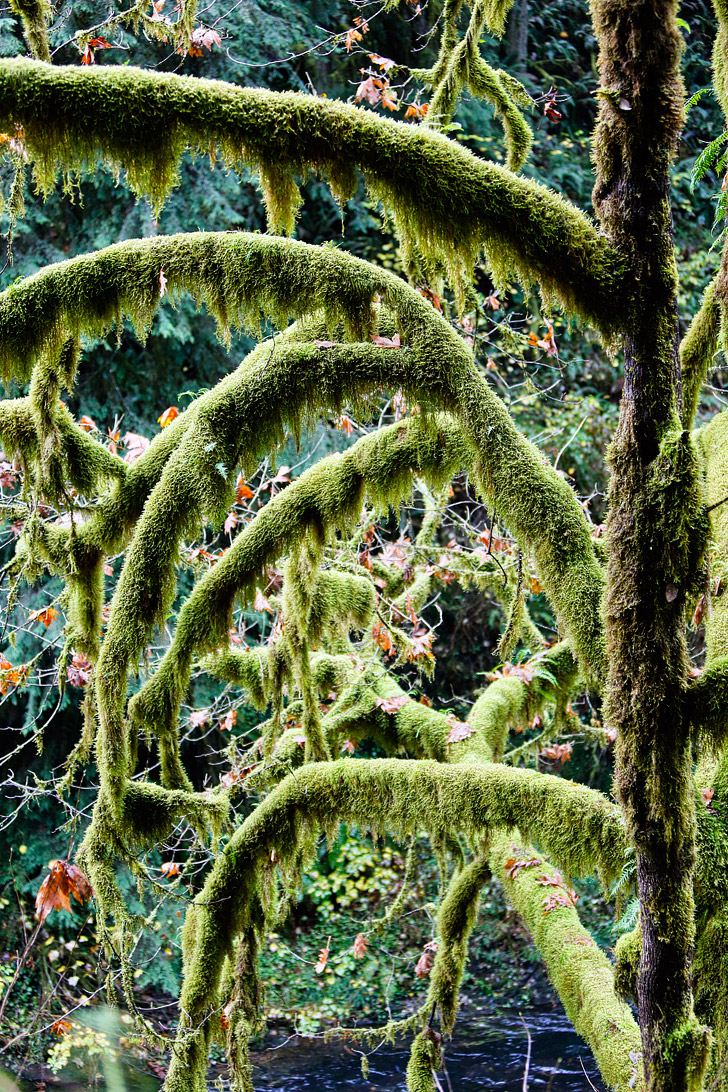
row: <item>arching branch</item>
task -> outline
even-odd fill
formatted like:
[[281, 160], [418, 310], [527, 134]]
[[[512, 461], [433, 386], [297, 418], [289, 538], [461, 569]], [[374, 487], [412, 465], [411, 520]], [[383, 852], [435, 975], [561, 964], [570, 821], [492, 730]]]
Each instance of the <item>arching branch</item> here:
[[[282, 782], [235, 833], [211, 873], [186, 926], [188, 959], [180, 1005], [184, 1016], [165, 1087], [170, 1092], [202, 1088], [210, 1033], [210, 1017], [216, 1008], [223, 960], [232, 937], [246, 930], [256, 899], [260, 897], [261, 871], [269, 866], [273, 849], [279, 861], [287, 860], [300, 842], [302, 827], [331, 824], [333, 817], [371, 827], [406, 832], [412, 829], [457, 830], [478, 836], [490, 829], [517, 827], [538, 836], [559, 865], [573, 875], [586, 867], [619, 868], [624, 847], [623, 829], [616, 809], [593, 790], [531, 771], [517, 770], [495, 764], [452, 766], [432, 762], [384, 759], [310, 764]], [[578, 853], [562, 834], [565, 829], [581, 831]]]
[[[229, 490], [216, 466], [232, 467], [242, 458], [250, 460], [282, 438], [283, 418], [296, 425], [302, 415], [384, 386], [405, 389], [415, 400], [449, 410], [458, 418], [477, 455], [476, 475], [486, 496], [494, 499], [505, 522], [535, 559], [543, 583], [567, 627], [584, 668], [598, 676], [604, 668], [600, 607], [603, 579], [584, 516], [571, 489], [546, 464], [541, 453], [516, 430], [505, 407], [474, 368], [472, 358], [462, 340], [418, 293], [393, 275], [339, 251], [273, 238], [237, 233], [181, 236], [122, 244], [51, 268], [0, 295], [0, 342], [7, 371], [20, 368], [30, 354], [59, 352], [69, 338], [104, 330], [124, 312], [143, 330], [147, 329], [159, 300], [159, 269], [164, 268], [170, 291], [192, 290], [208, 306], [224, 330], [262, 310], [279, 318], [321, 311], [333, 317], [342, 313], [351, 336], [359, 337], [374, 329], [373, 295], [379, 294], [397, 325], [407, 351], [383, 351], [370, 346], [340, 346], [323, 351], [300, 345], [264, 348], [210, 394], [198, 399], [175, 424], [174, 438], [181, 436], [187, 414], [197, 422], [171, 460], [167, 459], [172, 441], [160, 441], [140, 462], [137, 483], [151, 463], [164, 467], [168, 533], [187, 527], [193, 512], [224, 513]], [[143, 586], [156, 590], [156, 605], [144, 604], [145, 626], [163, 609], [165, 592], [161, 578], [149, 584], [147, 572]], [[289, 336], [295, 342], [306, 335], [297, 330]], [[161, 550], [156, 533], [152, 556]]]
[[329, 177], [336, 195], [345, 200], [354, 193], [357, 165], [374, 195], [384, 200], [394, 217], [403, 245], [415, 246], [427, 258], [445, 258], [456, 275], [468, 268], [483, 245], [493, 267], [501, 276], [516, 273], [527, 281], [535, 280], [570, 309], [592, 321], [608, 337], [618, 325], [620, 266], [607, 242], [576, 207], [544, 187], [480, 159], [434, 132], [381, 118], [359, 108], [316, 97], [246, 89], [174, 75], [154, 74], [131, 68], [52, 68], [28, 61], [3, 61], [0, 67], [0, 126], [21, 125], [39, 185], [47, 193], [59, 168], [69, 173], [100, 154], [125, 169], [132, 188], [159, 204], [177, 180], [177, 163], [186, 144], [220, 152], [229, 164], [239, 167], [245, 160], [262, 171], [273, 219], [290, 227], [296, 190], [290, 176], [317, 169]]

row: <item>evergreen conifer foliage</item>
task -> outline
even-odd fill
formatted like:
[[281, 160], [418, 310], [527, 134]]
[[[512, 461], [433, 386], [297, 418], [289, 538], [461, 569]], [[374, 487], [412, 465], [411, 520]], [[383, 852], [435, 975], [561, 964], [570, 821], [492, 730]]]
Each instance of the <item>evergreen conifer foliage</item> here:
[[[17, 1], [32, 58], [0, 61], [0, 129], [18, 177], [6, 205], [12, 218], [22, 215], [22, 179], [29, 174], [42, 195], [104, 160], [158, 209], [177, 181], [180, 157], [188, 148], [258, 172], [270, 233], [208, 232], [131, 240], [48, 267], [0, 294], [0, 368], [4, 381], [29, 382], [27, 395], [0, 402], [1, 443], [23, 466], [23, 493], [4, 512], [23, 523], [10, 573], [18, 581], [48, 570], [63, 580], [67, 624], [62, 664], [79, 651], [93, 664], [85, 707], [85, 730], [68, 770], [95, 757], [100, 788], [78, 860], [94, 887], [104, 942], [121, 966], [129, 1005], [135, 1007], [130, 954], [137, 928], [116, 879], [121, 864], [147, 881], [138, 858], [184, 822], [218, 851], [184, 919], [184, 982], [165, 1092], [203, 1092], [211, 1043], [223, 1040], [237, 1088], [252, 1088], [247, 1043], [261, 1016], [258, 949], [263, 935], [295, 896], [319, 838], [345, 822], [400, 836], [426, 830], [445, 858], [435, 954], [423, 1007], [383, 1033], [416, 1030], [407, 1077], [411, 1092], [434, 1090], [443, 1034], [450, 1034], [481, 887], [494, 874], [530, 931], [575, 1029], [587, 1040], [607, 1085], [673, 1092], [728, 1088], [728, 896], [723, 879], [728, 817], [728, 650], [721, 574], [726, 562], [726, 425], [723, 413], [698, 433], [692, 430], [699, 390], [727, 324], [728, 278], [724, 260], [682, 345], [678, 346], [678, 282], [671, 234], [670, 169], [682, 123], [681, 44], [672, 0], [593, 0], [591, 14], [600, 49], [594, 222], [565, 198], [518, 174], [531, 142], [520, 83], [485, 63], [477, 47], [483, 32], [503, 33], [507, 1], [444, 2], [436, 63], [409, 74], [432, 94], [421, 123], [391, 121], [356, 105], [114, 65], [54, 66], [48, 42], [49, 4]], [[496, 278], [517, 277], [597, 329], [610, 348], [624, 350], [626, 375], [618, 429], [610, 449], [611, 479], [607, 536], [597, 541], [574, 491], [520, 431], [478, 366], [463, 334], [416, 287], [425, 272], [447, 278], [457, 305], [468, 305], [474, 261], [483, 250]], [[404, 661], [428, 662], [427, 641], [406, 627], [448, 572], [425, 560], [437, 541], [438, 497], [462, 469], [533, 567], [557, 617], [562, 640], [548, 648], [526, 609], [522, 575], [502, 581], [497, 549], [464, 554], [457, 579], [498, 595], [507, 613], [503, 658], [521, 641], [535, 652], [528, 668], [505, 670], [478, 696], [465, 722], [413, 699], [396, 670]], [[148, 335], [161, 297], [184, 293], [213, 316], [224, 342], [234, 329], [260, 330], [261, 315], [284, 331], [262, 342], [219, 385], [195, 398], [131, 464], [108, 449], [64, 405], [85, 340], [132, 323], [140, 339]], [[236, 497], [236, 479], [323, 412], [339, 414], [383, 391], [401, 391], [410, 413], [315, 464], [258, 510], [186, 597], [159, 662], [129, 698], [142, 656], [178, 595], [177, 566], [186, 541], [201, 525], [222, 523]], [[238, 687], [265, 715], [259, 737], [219, 788], [196, 791], [180, 747], [180, 710], [194, 667]], [[570, 723], [569, 698], [587, 684], [605, 700], [607, 730], [616, 736], [616, 800], [556, 775], [519, 767], [508, 733], [542, 715], [545, 744]], [[396, 227], [410, 281], [337, 248], [295, 241], [299, 181], [319, 172], [343, 205], [363, 178]], [[580, 921], [568, 878], [597, 873], [608, 888], [635, 857], [640, 919], [609, 961]], [[400, 504], [417, 488], [426, 509], [409, 570], [365, 553], [360, 522]], [[479, 159], [446, 134], [462, 90], [490, 101], [503, 125], [507, 167]], [[228, 641], [234, 605], [254, 603], [276, 562], [283, 566], [277, 601], [281, 623], [265, 644], [243, 650]], [[685, 629], [700, 596], [706, 597], [707, 665], [696, 678], [688, 653]], [[724, 104], [728, 11], [716, 0], [715, 90]], [[182, 2], [177, 33], [185, 50], [197, 42], [195, 5]], [[338, 758], [343, 741], [374, 740], [384, 758]], [[104, 564], [122, 550], [125, 560], [110, 603], [104, 604]], [[230, 801], [255, 789], [260, 801], [237, 826], [230, 822]], [[158, 754], [158, 775], [139, 776], [138, 740]], [[138, 4], [127, 20], [156, 34], [159, 24]]]

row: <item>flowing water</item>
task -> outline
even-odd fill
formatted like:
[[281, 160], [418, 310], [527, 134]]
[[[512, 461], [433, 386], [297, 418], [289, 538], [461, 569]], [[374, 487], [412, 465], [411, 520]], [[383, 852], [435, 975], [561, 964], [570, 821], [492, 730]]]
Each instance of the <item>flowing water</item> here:
[[[358, 1054], [345, 1044], [335, 1043], [324, 1046], [315, 1040], [299, 1039], [254, 1054], [254, 1087], [261, 1092], [337, 1092], [344, 1089], [354, 1092], [404, 1092], [408, 1050], [403, 1046], [385, 1047], [370, 1056], [368, 1078], [362, 1078]], [[449, 1092], [448, 1079], [453, 1092], [474, 1092], [479, 1089], [497, 1092], [522, 1092], [528, 1047], [528, 1037], [517, 1011], [476, 1020], [470, 1019], [457, 1026], [452, 1041], [446, 1044], [446, 1071], [439, 1074], [443, 1090]], [[599, 1092], [604, 1088], [587, 1047], [576, 1035], [563, 1013], [527, 1011], [523, 1015], [532, 1040], [527, 1082], [528, 1092], [589, 1092], [591, 1084]]]
[[[453, 1040], [446, 1044], [446, 1069], [438, 1075], [443, 1092], [524, 1092], [605, 1092], [588, 1049], [576, 1035], [562, 1012], [529, 1009], [522, 1014], [532, 1042], [527, 1074], [528, 1037], [518, 1011], [465, 1019], [456, 1028]], [[362, 1078], [359, 1055], [349, 1044], [338, 1042], [323, 1044], [320, 1040], [298, 1036], [290, 1038], [278, 1033], [279, 1043], [272, 1039], [265, 1048], [250, 1055], [254, 1066], [253, 1086], [260, 1092], [404, 1092], [408, 1052], [405, 1046], [385, 1046], [369, 1056], [369, 1076]], [[7, 1085], [0, 1070], [0, 1091], [35, 1092], [39, 1087], [75, 1092], [88, 1091], [90, 1081], [69, 1080], [68, 1070], [56, 1081], [47, 1070], [31, 1079]], [[118, 1070], [108, 1085], [95, 1085], [99, 1092], [151, 1092], [162, 1087], [153, 1077], [125, 1067], [123, 1074]]]

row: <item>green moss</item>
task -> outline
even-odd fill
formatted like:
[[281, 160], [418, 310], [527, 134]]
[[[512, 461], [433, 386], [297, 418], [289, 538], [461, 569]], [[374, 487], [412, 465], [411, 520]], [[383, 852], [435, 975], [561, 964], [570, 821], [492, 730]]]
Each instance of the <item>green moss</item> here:
[[[468, 453], [456, 428], [445, 419], [436, 418], [430, 423], [415, 417], [410, 423], [401, 423], [362, 439], [345, 453], [325, 458], [272, 500], [237, 538], [221, 560], [199, 581], [180, 613], [173, 642], [157, 671], [130, 704], [130, 716], [138, 729], [150, 730], [159, 738], [176, 731], [177, 715], [195, 656], [226, 643], [234, 599], [252, 601], [261, 575], [284, 551], [304, 542], [311, 526], [327, 534], [358, 516], [367, 491], [376, 504], [385, 507], [411, 492], [412, 472], [429, 475], [434, 480], [448, 480]], [[309, 603], [302, 605], [304, 631], [310, 621], [319, 635], [333, 625], [364, 625], [372, 612], [373, 596], [372, 583], [361, 577], [328, 571], [316, 583]], [[112, 655], [118, 671], [119, 653], [114, 649], [113, 614], [104, 648], [103, 663]], [[289, 608], [295, 617], [295, 607], [289, 602]]]
[[[589, 1043], [604, 1080], [611, 1089], [624, 1088], [630, 1079], [630, 1070], [634, 1069], [637, 1078], [632, 1088], [644, 1088], [641, 1074], [630, 1065], [629, 1054], [641, 1054], [641, 1042], [639, 1029], [627, 1005], [616, 996], [612, 965], [580, 922], [575, 907], [571, 905], [563, 882], [546, 863], [518, 870], [511, 877], [509, 861], [538, 859], [532, 848], [504, 833], [491, 837], [489, 860], [494, 873], [504, 885], [508, 897], [531, 933], [574, 1029]], [[545, 912], [545, 903], [557, 892], [565, 903]], [[555, 886], [544, 886], [538, 881], [544, 878], [554, 880]]]
[[450, 1034], [454, 1026], [457, 1010], [459, 985], [463, 974], [468, 951], [468, 942], [476, 920], [482, 886], [491, 878], [491, 871], [486, 859], [481, 857], [476, 859], [454, 875], [440, 906], [437, 922], [438, 948], [431, 974], [427, 1005], [431, 1011], [435, 1005], [439, 1008], [443, 1033]]
[[715, 39], [713, 50], [713, 88], [720, 104], [725, 118], [728, 119], [728, 6], [724, 0], [713, 0], [713, 6], [718, 26], [718, 32]]
[[[156, 445], [123, 493], [124, 501], [132, 492], [138, 514], [140, 480], [162, 453], [168, 459], [173, 442], [181, 443], [172, 465], [163, 465], [167, 483], [179, 478], [178, 516], [167, 515], [169, 528], [191, 518], [189, 465], [195, 468], [193, 507], [213, 516], [224, 508], [227, 496], [217, 465], [233, 466], [240, 454], [251, 461], [283, 435], [282, 396], [285, 390], [287, 411], [296, 422], [309, 406], [334, 405], [379, 385], [399, 386], [420, 403], [433, 402], [456, 413], [479, 456], [479, 486], [534, 558], [544, 583], [588, 673], [600, 676], [604, 665], [600, 613], [603, 579], [584, 516], [571, 489], [546, 464], [542, 456], [515, 429], [504, 407], [475, 370], [465, 345], [421, 296], [395, 277], [336, 250], [238, 233], [231, 235], [182, 236], [120, 244], [96, 255], [70, 261], [12, 288], [0, 298], [0, 340], [6, 370], [27, 362], [29, 353], [50, 353], [81, 332], [101, 332], [125, 310], [143, 332], [158, 304], [158, 271], [164, 267], [170, 292], [191, 288], [217, 317], [223, 331], [261, 309], [280, 319], [289, 313], [310, 314], [320, 309], [333, 318], [343, 306], [350, 337], [362, 337], [375, 321], [371, 300], [379, 292], [409, 347], [408, 353], [349, 346], [322, 351], [309, 347], [288, 348], [285, 338], [279, 340], [281, 355], [263, 348], [217, 389], [194, 403], [171, 438]], [[92, 535], [102, 522], [118, 531], [122, 494], [85, 533]], [[242, 417], [242, 391], [255, 372], [257, 383], [247, 396], [257, 398], [260, 409]], [[239, 422], [257, 425], [257, 442], [244, 444]], [[290, 369], [297, 365], [298, 397], [292, 397]], [[180, 439], [193, 420], [201, 426], [182, 443]], [[214, 461], [204, 450], [216, 443]], [[148, 580], [151, 587], [161, 587], [159, 577]]]
[[484, 24], [499, 34], [503, 33], [505, 16], [512, 1], [486, 3], [478, 0], [472, 5], [470, 21], [461, 41], [457, 42], [457, 14], [459, 5], [446, 6], [443, 14], [445, 25], [442, 36], [439, 57], [431, 71], [416, 71], [416, 77], [432, 85], [433, 93], [425, 125], [432, 128], [442, 129], [452, 118], [461, 91], [466, 87], [476, 97], [484, 98], [492, 104], [504, 128], [507, 152], [507, 168], [516, 171], [523, 165], [529, 153], [532, 141], [532, 133], [516, 104], [516, 98], [526, 94], [524, 88], [513, 79], [504, 78], [481, 57], [479, 47]]
[[541, 186], [484, 161], [436, 133], [379, 117], [354, 107], [316, 97], [251, 90], [174, 75], [152, 74], [131, 68], [101, 67], [92, 71], [60, 67], [52, 69], [24, 61], [4, 61], [0, 67], [0, 127], [21, 124], [38, 185], [47, 193], [60, 166], [66, 173], [93, 162], [97, 152], [125, 169], [131, 186], [158, 206], [177, 179], [177, 161], [187, 143], [205, 150], [218, 147], [231, 166], [246, 161], [264, 170], [276, 220], [289, 223], [295, 195], [289, 177], [315, 169], [340, 181], [343, 167], [357, 163], [374, 195], [380, 197], [390, 209], [404, 247], [415, 246], [426, 259], [446, 260], [457, 283], [483, 245], [497, 274], [539, 280], [545, 291], [593, 321], [609, 336], [619, 315], [619, 268], [608, 245], [576, 207]]
[[[478, 838], [489, 830], [513, 827], [532, 831], [569, 875], [599, 867], [612, 872], [620, 867], [625, 845], [618, 812], [597, 792], [544, 775], [491, 764], [457, 766], [419, 760], [348, 760], [307, 765], [284, 780], [233, 835], [196, 901], [194, 914], [195, 942], [188, 950], [181, 1003], [186, 1027], [196, 1027], [209, 1038], [209, 1014], [213, 1012], [220, 985], [224, 955], [233, 937], [247, 929], [261, 879], [261, 870], [269, 867], [272, 850], [281, 862], [290, 861], [310, 830], [330, 823], [332, 818], [401, 833], [423, 828], [434, 832], [458, 830]], [[181, 1083], [180, 1063], [174, 1055], [169, 1078]], [[196, 1065], [204, 1070], [204, 1057]], [[172, 1083], [173, 1088], [190, 1087]]]
[[32, 55], [40, 61], [50, 64], [51, 59], [48, 36], [48, 25], [52, 17], [53, 12], [49, 0], [10, 0], [10, 6], [12, 11], [21, 18], [25, 37]]
[[565, 705], [577, 681], [577, 666], [568, 642], [561, 642], [540, 656], [537, 663], [535, 680], [530, 685], [516, 674], [503, 677], [488, 687], [474, 703], [467, 721], [477, 729], [487, 748], [488, 757], [497, 763], [502, 759], [510, 730], [525, 727], [542, 708], [547, 700], [556, 700], [558, 705]]
[[[728, 655], [728, 597], [725, 593], [728, 588], [728, 568], [724, 562], [728, 552], [728, 502], [724, 502], [728, 494], [728, 412], [717, 415], [711, 422], [696, 433], [696, 443], [702, 462], [704, 482], [704, 502], [709, 511], [711, 535], [717, 549], [710, 580], [706, 580], [708, 604], [705, 614], [705, 628], [708, 664], [712, 665], [705, 682], [696, 689], [696, 700], [701, 703], [700, 712], [709, 716], [708, 724], [715, 723], [715, 714], [720, 718], [720, 709], [710, 702], [710, 690], [719, 684], [720, 668], [717, 663]], [[712, 705], [712, 709], [704, 707], [706, 700]]]
[[406, 1079], [408, 1092], [435, 1092], [436, 1087], [433, 1077], [433, 1071], [441, 1067], [441, 1057], [440, 1038], [437, 1032], [430, 1028], [426, 1028], [415, 1039], [412, 1045], [406, 1073]]
[[615, 988], [619, 996], [636, 1004], [637, 1000], [637, 980], [642, 950], [642, 931], [639, 922], [635, 928], [619, 937], [615, 950]]
[[691, 428], [696, 413], [702, 385], [709, 371], [718, 348], [719, 335], [721, 328], [721, 316], [719, 302], [716, 296], [716, 279], [706, 288], [700, 309], [694, 317], [687, 332], [680, 345], [680, 360], [682, 376], [683, 396], [682, 420], [685, 428]]

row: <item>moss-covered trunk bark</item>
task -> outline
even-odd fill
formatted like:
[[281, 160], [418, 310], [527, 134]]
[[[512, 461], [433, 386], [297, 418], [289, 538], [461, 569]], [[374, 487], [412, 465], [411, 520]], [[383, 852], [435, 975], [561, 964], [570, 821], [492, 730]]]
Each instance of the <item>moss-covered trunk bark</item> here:
[[683, 711], [687, 669], [684, 608], [701, 564], [702, 544], [696, 466], [690, 438], [680, 425], [681, 391], [677, 352], [677, 280], [672, 238], [668, 171], [682, 121], [683, 90], [679, 70], [681, 43], [675, 20], [676, 5], [668, 0], [606, 0], [594, 4], [595, 25], [600, 44], [600, 115], [596, 133], [597, 181], [593, 197], [600, 220], [623, 254], [629, 282], [626, 295], [625, 382], [618, 430], [611, 449], [608, 585], [606, 611], [608, 650], [608, 714], [618, 733], [616, 786], [636, 851], [643, 938], [637, 990], [647, 1084], [651, 1092], [685, 1092], [701, 1087], [709, 1034], [694, 1021], [691, 988], [691, 962], [694, 937], [693, 877], [695, 856], [695, 810], [689, 725]]

